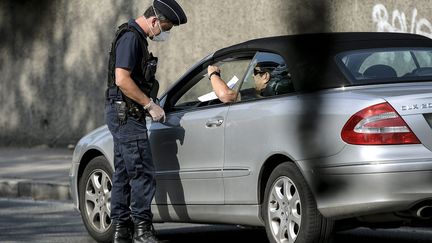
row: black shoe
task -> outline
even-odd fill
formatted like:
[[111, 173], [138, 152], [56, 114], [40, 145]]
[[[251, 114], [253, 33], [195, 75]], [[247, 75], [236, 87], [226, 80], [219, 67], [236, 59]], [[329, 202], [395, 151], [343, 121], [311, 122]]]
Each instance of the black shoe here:
[[134, 234], [134, 243], [159, 243], [158, 239], [156, 238], [154, 229], [152, 224], [142, 222], [135, 225]]
[[115, 229], [113, 243], [132, 243], [133, 229], [131, 222], [126, 222], [128, 223], [122, 223], [116, 224], [114, 225]]

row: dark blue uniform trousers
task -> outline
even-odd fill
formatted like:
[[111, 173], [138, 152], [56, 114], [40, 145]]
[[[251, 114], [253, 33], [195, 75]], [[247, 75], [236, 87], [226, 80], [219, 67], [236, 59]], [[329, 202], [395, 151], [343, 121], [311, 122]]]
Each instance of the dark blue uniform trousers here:
[[142, 222], [152, 223], [151, 202], [155, 193], [155, 170], [154, 166], [146, 129], [145, 121], [141, 122], [129, 116], [125, 124], [120, 124], [118, 117], [115, 102], [106, 101], [106, 122], [114, 140], [114, 165], [115, 169], [113, 177], [111, 196], [111, 218], [114, 223], [124, 223], [132, 217], [135, 224]]

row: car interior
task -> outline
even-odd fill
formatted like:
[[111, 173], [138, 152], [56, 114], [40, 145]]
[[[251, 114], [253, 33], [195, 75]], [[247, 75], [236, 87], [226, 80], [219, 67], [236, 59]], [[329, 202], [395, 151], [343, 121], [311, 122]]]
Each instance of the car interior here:
[[397, 74], [395, 70], [391, 67], [387, 65], [379, 64], [368, 67], [365, 71], [364, 70], [363, 76], [368, 79], [373, 78], [393, 78], [397, 77]]

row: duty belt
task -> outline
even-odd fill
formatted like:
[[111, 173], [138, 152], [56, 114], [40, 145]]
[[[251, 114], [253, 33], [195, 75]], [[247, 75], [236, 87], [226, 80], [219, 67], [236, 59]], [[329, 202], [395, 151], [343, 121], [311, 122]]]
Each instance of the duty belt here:
[[146, 114], [145, 110], [141, 107], [138, 107], [134, 105], [129, 105], [128, 102], [126, 102], [127, 106], [128, 115], [138, 120], [139, 121], [144, 121], [145, 119]]
[[123, 100], [123, 95], [120, 90], [117, 86], [112, 86], [114, 87], [107, 88], [106, 93], [105, 91], [105, 96], [107, 100]]
[[118, 88], [119, 87], [111, 87], [113, 88], [108, 88], [106, 91], [106, 99], [111, 103], [124, 102], [125, 104], [127, 116], [129, 116], [141, 122], [145, 120], [146, 112], [143, 107], [138, 104], [134, 103], [130, 98], [124, 97], [124, 96]]

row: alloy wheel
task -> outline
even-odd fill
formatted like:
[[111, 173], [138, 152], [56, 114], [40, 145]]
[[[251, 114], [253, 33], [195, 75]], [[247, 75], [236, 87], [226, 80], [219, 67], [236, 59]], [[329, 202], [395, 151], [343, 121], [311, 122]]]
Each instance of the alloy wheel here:
[[290, 178], [284, 176], [278, 178], [273, 184], [269, 196], [268, 205], [268, 220], [271, 231], [274, 237], [278, 243], [294, 243], [300, 231], [302, 215], [301, 212], [301, 200], [296, 186]]
[[91, 227], [93, 228], [98, 232], [105, 232], [111, 224], [110, 213], [111, 193], [112, 183], [110, 178], [106, 172], [99, 169], [95, 169], [90, 175], [87, 181], [85, 189], [85, 209], [86, 215], [89, 220]]

